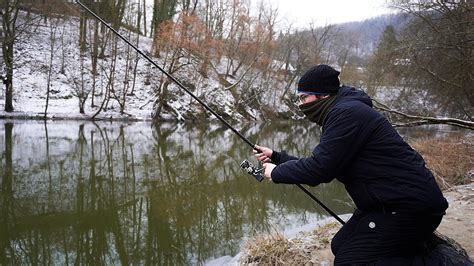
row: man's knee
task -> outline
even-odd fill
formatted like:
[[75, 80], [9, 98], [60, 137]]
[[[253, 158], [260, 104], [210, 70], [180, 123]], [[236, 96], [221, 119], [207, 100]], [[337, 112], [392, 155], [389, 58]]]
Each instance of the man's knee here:
[[331, 251], [335, 256], [340, 249], [344, 242], [344, 240], [341, 233], [340, 233], [341, 231], [337, 232], [339, 233], [336, 233], [331, 242]]
[[350, 237], [356, 230], [358, 224], [360, 220], [364, 216], [362, 216], [360, 211], [356, 210], [353, 215], [349, 220], [349, 221], [345, 223], [341, 229], [336, 233], [331, 242], [331, 250], [334, 255], [336, 255], [343, 245]]

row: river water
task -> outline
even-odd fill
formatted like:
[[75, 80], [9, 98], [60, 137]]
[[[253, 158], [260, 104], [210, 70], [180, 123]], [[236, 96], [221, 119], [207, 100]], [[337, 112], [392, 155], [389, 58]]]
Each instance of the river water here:
[[[260, 183], [239, 168], [240, 161], [248, 159], [254, 163], [249, 146], [229, 130], [216, 123], [187, 124], [62, 121], [49, 122], [12, 120], [0, 122], [0, 265], [37, 264], [59, 265], [82, 264], [120, 264], [175, 265], [202, 264], [225, 255], [233, 256], [238, 253], [243, 242], [249, 237], [275, 229], [286, 231], [329, 217], [327, 213], [295, 186], [273, 184], [267, 181]], [[301, 156], [309, 155], [318, 142], [320, 131], [318, 127], [300, 122], [238, 125], [238, 130], [253, 142]], [[336, 181], [331, 183], [308, 189], [337, 214], [352, 212], [353, 206], [342, 185]], [[406, 129], [403, 136], [424, 136], [439, 132], [431, 129], [420, 134]]]

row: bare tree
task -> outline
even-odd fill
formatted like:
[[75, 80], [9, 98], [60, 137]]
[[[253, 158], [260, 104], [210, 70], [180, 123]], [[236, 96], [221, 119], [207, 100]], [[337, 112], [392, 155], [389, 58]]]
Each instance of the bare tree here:
[[[147, 36], [147, 16], [146, 0], [143, 0], [143, 6], [141, 9], [140, 7], [138, 13], [139, 11], [138, 17], [142, 18], [141, 17], [142, 12], [143, 14], [143, 35], [146, 36]], [[140, 19], [138, 19], [137, 22], [138, 25], [137, 28], [140, 29]], [[139, 4], [140, 6], [140, 2], [139, 0]]]
[[[127, 98], [133, 91], [135, 87], [136, 75], [137, 74], [138, 58], [137, 53], [129, 46], [127, 46], [124, 51], [125, 57], [124, 66], [123, 81], [119, 84], [117, 84], [111, 92], [113, 99], [116, 100], [120, 107], [120, 113], [123, 114], [125, 113]], [[135, 43], [138, 47], [139, 38], [137, 34]], [[128, 35], [128, 39], [131, 40], [132, 33], [129, 30]]]
[[[4, 65], [5, 76], [4, 83], [6, 88], [5, 97], [5, 105], [4, 107], [6, 112], [10, 112], [14, 111], [13, 102], [13, 71], [15, 67], [14, 46], [21, 37], [26, 35], [30, 29], [40, 18], [40, 16], [32, 13], [30, 3], [25, 3], [19, 0], [2, 0], [0, 3], [0, 17], [2, 25], [0, 33], [0, 37], [2, 44], [2, 56]], [[19, 20], [21, 10], [26, 11], [26, 15]]]
[[69, 71], [67, 71], [68, 75], [68, 79], [70, 80], [70, 83], [74, 85], [73, 89], [74, 89], [73, 95], [77, 97], [78, 101], [79, 113], [84, 114], [85, 112], [85, 104], [90, 92], [90, 89], [87, 84], [86, 79], [86, 71], [84, 65], [84, 59], [85, 55], [81, 54], [79, 58], [80, 64], [80, 68], [78, 72], [76, 68]]
[[318, 62], [327, 64], [330, 63], [331, 55], [332, 55], [331, 50], [332, 44], [331, 42], [335, 39], [334, 37], [340, 34], [340, 29], [338, 26], [331, 24], [327, 24], [323, 27], [316, 27], [311, 23], [310, 30], [311, 36], [309, 46], [313, 52], [315, 58], [318, 58]]
[[341, 73], [341, 80], [348, 84], [355, 86], [361, 86], [362, 84], [361, 80], [363, 80], [363, 74], [360, 70], [360, 67], [363, 66], [358, 60], [357, 51], [357, 46], [360, 40], [359, 35], [355, 32], [350, 31], [340, 30], [331, 42], [333, 56], [335, 56], [335, 61]]
[[[86, 44], [88, 29], [92, 29], [89, 42], [90, 46], [92, 81], [93, 81], [92, 88], [91, 107], [96, 107], [95, 101], [97, 84], [96, 84], [98, 72], [98, 60], [106, 57], [106, 52], [109, 47], [109, 42], [111, 34], [105, 27], [96, 20], [89, 23], [88, 22], [84, 12], [81, 16], [80, 25], [80, 36], [79, 40], [81, 51], [85, 52], [88, 48]], [[88, 3], [89, 7], [98, 14], [106, 21], [110, 23], [113, 28], [117, 30], [122, 26], [124, 16], [126, 12], [128, 0], [119, 0], [115, 1], [107, 0], [105, 1], [96, 1]]]
[[404, 85], [414, 92], [419, 91], [429, 92], [425, 99], [436, 105], [439, 114], [443, 115], [450, 114], [460, 118], [472, 120], [474, 111], [474, 93], [472, 89], [474, 78], [474, 46], [472, 30], [474, 26], [473, 14], [474, 8], [471, 1], [424, 1], [420, 0], [406, 1], [392, 1], [393, 5], [409, 15], [410, 21], [400, 35], [400, 51], [403, 57], [397, 58], [405, 64], [400, 78], [404, 80]]
[[16, 26], [19, 11], [20, 9], [19, 0], [2, 0], [0, 8], [0, 15], [2, 19], [2, 50], [3, 60], [5, 64], [5, 79], [4, 83], [6, 88], [5, 99], [5, 105], [4, 107], [6, 112], [14, 112], [13, 101], [13, 84], [14, 52], [14, 45], [15, 41], [18, 37], [17, 24]]
[[99, 37], [99, 22], [95, 19], [93, 30], [91, 44], [92, 42], [92, 48], [90, 52], [91, 60], [91, 66], [92, 82], [91, 103], [91, 108], [95, 107], [96, 85], [97, 78], [98, 72], [97, 70], [99, 57], [99, 47], [100, 39], [104, 39]]
[[292, 32], [283, 37], [282, 40], [288, 39], [292, 39], [291, 43], [290, 41], [292, 53], [285, 56], [290, 58], [289, 61], [296, 69], [296, 74], [301, 74], [302, 71], [317, 63], [337, 63], [335, 62], [331, 62], [334, 53], [331, 49], [335, 45], [336, 39], [340, 34], [340, 29], [335, 25], [328, 24], [322, 27], [317, 27], [311, 23], [309, 30], [298, 31]]
[[[156, 36], [154, 44], [155, 44], [155, 49], [160, 46], [160, 53], [163, 60], [163, 67], [169, 74], [174, 75], [179, 70], [190, 63], [189, 58], [186, 56], [188, 51], [194, 47], [198, 47], [188, 39], [182, 37], [185, 36], [192, 36], [189, 32], [193, 28], [185, 24], [191, 23], [190, 18], [186, 16], [181, 16], [179, 20], [175, 23], [171, 21], [163, 22], [160, 26], [159, 35]], [[162, 74], [159, 80], [159, 84], [155, 92], [156, 98], [154, 105], [152, 117], [156, 119], [160, 117], [163, 107], [168, 106], [167, 102], [169, 97], [168, 92], [168, 87], [172, 82]], [[187, 57], [188, 61], [181, 60], [179, 59]], [[195, 19], [191, 21], [197, 22]]]
[[112, 43], [111, 41], [112, 46], [110, 52], [109, 65], [107, 66], [107, 62], [103, 62], [102, 69], [103, 74], [105, 75], [107, 80], [105, 88], [105, 92], [102, 96], [102, 100], [101, 104], [98, 109], [92, 117], [93, 119], [103, 110], [107, 110], [109, 102], [113, 95], [115, 91], [115, 77], [117, 64], [118, 50], [118, 41], [119, 41], [117, 36], [112, 36]]
[[50, 34], [49, 39], [50, 43], [49, 48], [49, 56], [47, 70], [46, 96], [46, 100], [44, 113], [44, 117], [46, 120], [49, 103], [51, 86], [51, 81], [53, 70], [53, 61], [55, 53], [56, 47], [56, 36], [59, 25], [61, 23], [62, 19], [63, 18], [57, 17], [59, 18], [54, 18], [50, 19], [50, 25], [49, 31]]
[[224, 51], [227, 58], [226, 71], [225, 75], [226, 77], [237, 72], [241, 67], [243, 62], [238, 60], [238, 56], [239, 52], [244, 44], [245, 37], [251, 24], [249, 11], [243, 3], [242, 1], [237, 1], [232, 1], [230, 9], [229, 23], [227, 33], [225, 38], [224, 36], [224, 45], [225, 43]]

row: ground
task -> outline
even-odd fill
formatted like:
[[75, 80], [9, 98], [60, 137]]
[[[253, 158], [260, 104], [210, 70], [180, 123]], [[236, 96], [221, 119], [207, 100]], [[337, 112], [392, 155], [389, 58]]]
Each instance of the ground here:
[[472, 260], [474, 257], [474, 241], [473, 243], [474, 235], [474, 183], [461, 186], [457, 186], [445, 192], [444, 194], [450, 205], [447, 211], [447, 213], [438, 229], [438, 231], [442, 234], [452, 238], [458, 242], [468, 253]]

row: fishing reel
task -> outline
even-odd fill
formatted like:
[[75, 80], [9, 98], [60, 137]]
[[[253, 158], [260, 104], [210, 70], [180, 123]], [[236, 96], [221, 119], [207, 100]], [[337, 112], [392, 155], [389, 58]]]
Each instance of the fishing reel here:
[[240, 167], [250, 175], [257, 179], [259, 182], [263, 181], [264, 177], [263, 174], [264, 168], [259, 168], [255, 167], [252, 163], [247, 160], [244, 160], [240, 165]]

